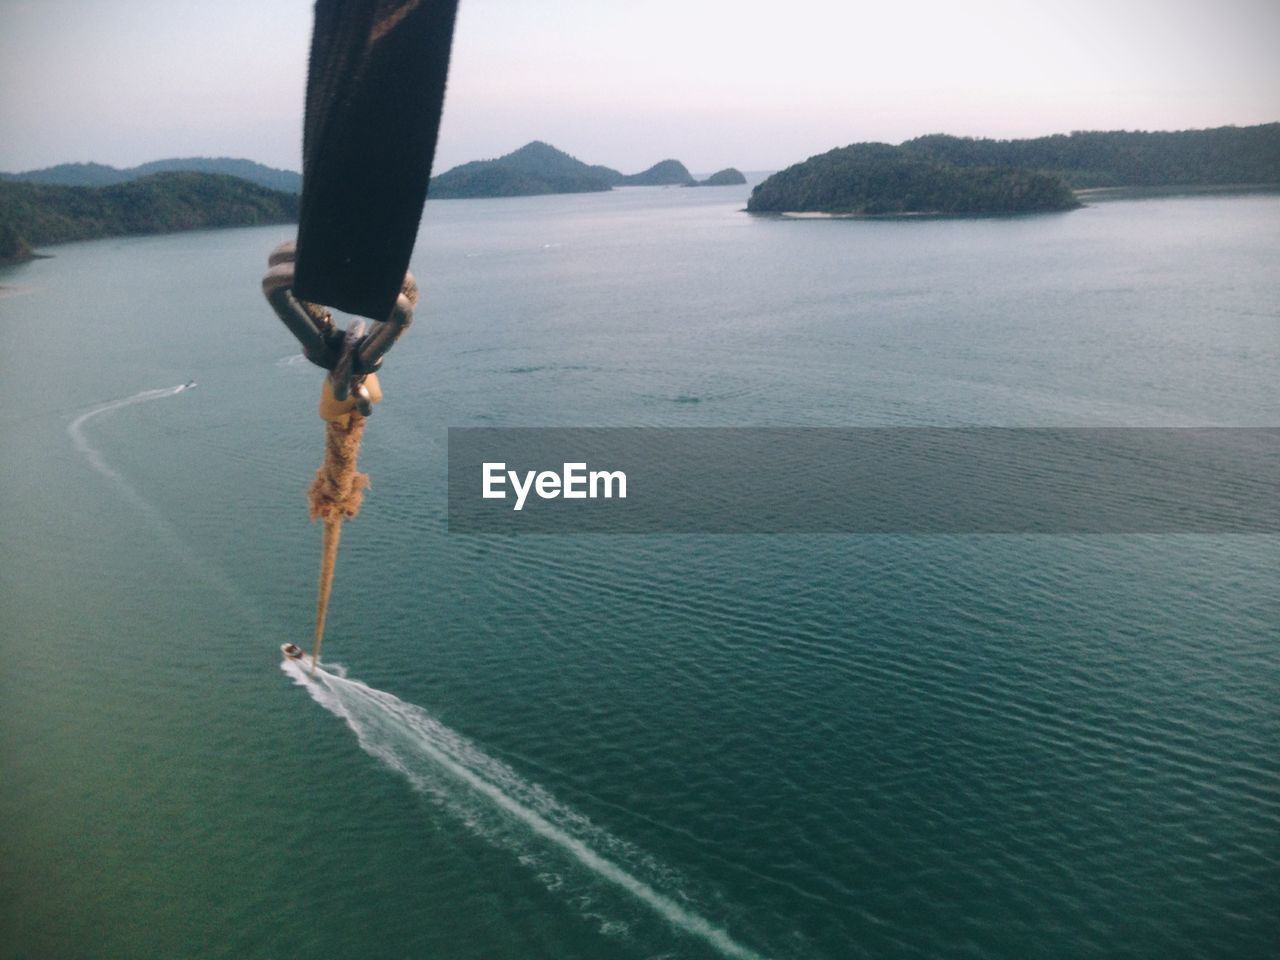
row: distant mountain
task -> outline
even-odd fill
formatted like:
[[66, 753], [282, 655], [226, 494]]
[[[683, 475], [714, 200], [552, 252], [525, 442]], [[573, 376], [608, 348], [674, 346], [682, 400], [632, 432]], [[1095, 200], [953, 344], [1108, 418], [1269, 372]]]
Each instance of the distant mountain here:
[[95, 163], [66, 163], [51, 167], [19, 173], [0, 173], [0, 181], [18, 181], [68, 186], [86, 186], [97, 187], [123, 182], [131, 178], [126, 172], [113, 167]]
[[594, 175], [598, 176], [607, 182], [611, 187], [622, 185], [627, 181], [627, 177], [618, 171], [603, 165], [593, 165], [588, 168]]
[[685, 166], [679, 160], [668, 159], [660, 162], [640, 173], [624, 177], [622, 182], [627, 185], [648, 186], [681, 185], [692, 185], [697, 183]]
[[435, 199], [446, 199], [608, 191], [617, 185], [693, 185], [695, 181], [683, 164], [676, 160], [664, 160], [639, 174], [627, 175], [601, 165], [589, 165], [544, 142], [534, 141], [509, 154], [492, 160], [473, 161], [453, 168], [433, 178], [428, 195]]
[[20, 173], [0, 173], [0, 180], [6, 180], [66, 186], [99, 187], [128, 182], [160, 172], [187, 171], [234, 176], [273, 190], [296, 193], [301, 191], [301, 175], [293, 171], [269, 167], [246, 159], [195, 157], [154, 161], [130, 168], [121, 169], [97, 163], [68, 163]]
[[107, 236], [158, 233], [209, 228], [297, 222], [299, 196], [292, 193], [272, 190], [233, 176], [184, 171], [156, 173], [130, 182], [92, 187], [5, 181], [0, 183], [0, 259], [22, 259], [31, 255], [31, 247]]
[[516, 196], [561, 193], [599, 192], [609, 190], [623, 175], [607, 168], [590, 166], [544, 142], [534, 141], [511, 153], [493, 160], [471, 161], [432, 178], [428, 195], [435, 199]]
[[741, 172], [735, 168], [726, 168], [713, 174], [705, 180], [687, 184], [685, 186], [721, 186], [746, 184], [747, 180]]

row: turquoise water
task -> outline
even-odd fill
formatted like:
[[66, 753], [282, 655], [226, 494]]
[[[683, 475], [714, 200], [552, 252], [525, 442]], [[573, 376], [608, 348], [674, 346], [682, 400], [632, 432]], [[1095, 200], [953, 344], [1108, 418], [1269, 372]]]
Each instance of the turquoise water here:
[[0, 955], [16, 957], [634, 958], [701, 957], [1268, 957], [1280, 935], [1280, 599], [1280, 544], [1270, 536], [464, 537], [445, 531], [445, 431], [449, 426], [1280, 425], [1280, 197], [1273, 194], [1114, 200], [1058, 216], [960, 221], [804, 222], [747, 218], [744, 188], [628, 189], [602, 195], [430, 203], [413, 269], [427, 291], [414, 326], [390, 356], [361, 459], [374, 488], [344, 535], [323, 668], [314, 681], [279, 668], [278, 643], [309, 638], [320, 543], [302, 494], [320, 458], [319, 379], [264, 303], [257, 285], [279, 228], [101, 241], [55, 248], [56, 258], [0, 270], [0, 429], [5, 507], [0, 513], [0, 757]]

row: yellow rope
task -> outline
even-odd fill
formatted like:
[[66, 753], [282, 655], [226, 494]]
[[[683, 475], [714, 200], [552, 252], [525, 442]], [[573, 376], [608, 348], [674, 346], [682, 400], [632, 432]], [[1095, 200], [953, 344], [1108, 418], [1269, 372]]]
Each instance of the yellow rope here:
[[369, 485], [368, 476], [357, 471], [356, 464], [366, 418], [354, 412], [332, 418], [327, 422], [324, 460], [307, 492], [312, 520], [322, 519], [324, 523], [322, 558], [318, 589], [315, 634], [311, 671], [314, 676], [321, 648], [343, 519], [354, 518], [359, 511], [364, 491]]
[[322, 560], [316, 610], [316, 620], [311, 672], [314, 676], [317, 665], [324, 633], [325, 623], [341, 530], [342, 521], [339, 519], [325, 520], [324, 528]]
[[348, 413], [327, 421], [324, 460], [307, 492], [311, 519], [340, 520], [356, 516], [360, 508], [364, 491], [369, 485], [368, 476], [355, 470], [366, 419], [357, 413]]

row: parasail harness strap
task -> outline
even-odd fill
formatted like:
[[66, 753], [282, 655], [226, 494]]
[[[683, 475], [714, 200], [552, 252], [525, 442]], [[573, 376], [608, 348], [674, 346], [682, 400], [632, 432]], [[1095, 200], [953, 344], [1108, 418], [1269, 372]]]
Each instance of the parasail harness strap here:
[[457, 0], [319, 0], [315, 6], [315, 25], [310, 55], [304, 132], [303, 187], [298, 234], [295, 291], [299, 297], [381, 322], [392, 312], [413, 246], [427, 192], [443, 104]]

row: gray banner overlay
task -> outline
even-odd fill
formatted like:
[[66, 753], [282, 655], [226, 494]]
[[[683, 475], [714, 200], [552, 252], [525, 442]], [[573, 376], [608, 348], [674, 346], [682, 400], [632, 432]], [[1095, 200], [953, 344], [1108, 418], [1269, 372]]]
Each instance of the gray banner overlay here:
[[883, 533], [916, 534], [1027, 533], [1280, 533], [1280, 428], [900, 428], [450, 428], [448, 440], [448, 523], [453, 533]]

